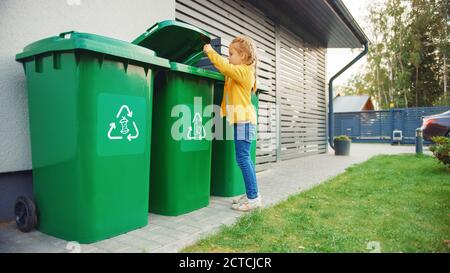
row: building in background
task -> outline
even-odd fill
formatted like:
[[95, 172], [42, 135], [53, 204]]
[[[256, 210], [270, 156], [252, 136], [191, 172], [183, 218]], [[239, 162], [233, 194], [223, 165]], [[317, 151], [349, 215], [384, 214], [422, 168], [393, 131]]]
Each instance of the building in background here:
[[361, 95], [347, 96], [338, 94], [334, 99], [334, 112], [336, 113], [347, 112], [353, 112], [366, 111], [375, 110], [374, 105], [370, 96], [368, 95]]

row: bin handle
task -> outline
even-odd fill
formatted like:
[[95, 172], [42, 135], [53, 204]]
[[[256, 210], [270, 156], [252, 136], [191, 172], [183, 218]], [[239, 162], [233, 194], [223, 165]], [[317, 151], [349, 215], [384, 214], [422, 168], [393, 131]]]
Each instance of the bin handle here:
[[159, 22], [155, 24], [146, 30], [147, 33], [151, 33], [153, 30], [159, 26]]
[[62, 38], [67, 39], [67, 36], [72, 34], [76, 32], [74, 31], [66, 31], [68, 32], [63, 32], [59, 34], [59, 37]]

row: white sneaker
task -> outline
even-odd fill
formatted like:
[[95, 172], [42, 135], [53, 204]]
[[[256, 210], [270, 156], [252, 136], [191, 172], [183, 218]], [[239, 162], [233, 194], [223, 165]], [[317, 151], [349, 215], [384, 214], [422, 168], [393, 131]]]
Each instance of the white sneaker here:
[[249, 211], [262, 207], [262, 203], [260, 197], [253, 199], [248, 199], [242, 203], [233, 204], [232, 207], [232, 209], [240, 211]]
[[[242, 203], [247, 201], [248, 199], [245, 193], [244, 195], [242, 195], [238, 197], [233, 198], [232, 200], [232, 204], [242, 204]], [[257, 198], [258, 198], [262, 201], [261, 199], [261, 195], [260, 197], [259, 193]]]
[[232, 204], [239, 204], [245, 201], [247, 201], [247, 197], [245, 193], [244, 195], [242, 195], [238, 197], [232, 199]]

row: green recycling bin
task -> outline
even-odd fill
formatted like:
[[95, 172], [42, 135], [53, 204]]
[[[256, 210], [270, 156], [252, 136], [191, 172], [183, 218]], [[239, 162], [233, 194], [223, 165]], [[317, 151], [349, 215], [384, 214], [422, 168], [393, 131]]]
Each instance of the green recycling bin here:
[[150, 158], [152, 96], [154, 68], [170, 66], [168, 60], [157, 57], [153, 51], [123, 41], [87, 33], [68, 32], [29, 44], [15, 59], [24, 65], [27, 83], [32, 154], [34, 198], [38, 212], [38, 229], [43, 232], [66, 240], [90, 243], [114, 236], [146, 225], [148, 221], [148, 182]]
[[[212, 140], [212, 155], [211, 178], [211, 194], [217, 196], [230, 197], [245, 194], [245, 186], [242, 173], [236, 161], [234, 139], [227, 139], [227, 136], [234, 136], [234, 127], [223, 117], [222, 124], [223, 128], [222, 132], [223, 134], [221, 138], [217, 138]], [[223, 83], [216, 83], [216, 87], [214, 97], [214, 103], [217, 105], [221, 105], [223, 94]], [[257, 114], [258, 112], [258, 99], [259, 91], [251, 94], [251, 100]], [[256, 157], [256, 137], [252, 142], [250, 150], [252, 160], [255, 165]]]
[[198, 68], [193, 66], [204, 56], [202, 50], [204, 44], [210, 42], [209, 34], [193, 26], [175, 21], [164, 21], [153, 26], [140, 36], [133, 43], [152, 49], [160, 56], [171, 60], [171, 68], [167, 71], [159, 71], [155, 77], [153, 116], [151, 166], [149, 208], [150, 212], [172, 216], [183, 214], [209, 205], [211, 162], [211, 147], [213, 114], [207, 110], [212, 108], [214, 87], [216, 81], [223, 81], [223, 74]]

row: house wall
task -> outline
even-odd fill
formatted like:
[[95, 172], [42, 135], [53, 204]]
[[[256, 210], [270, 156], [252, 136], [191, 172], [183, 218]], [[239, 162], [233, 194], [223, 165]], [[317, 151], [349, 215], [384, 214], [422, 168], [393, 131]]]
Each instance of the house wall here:
[[365, 104], [362, 110], [365, 111], [371, 110], [375, 110], [371, 98], [369, 98], [369, 99]]
[[277, 28], [277, 40], [279, 40], [277, 49], [280, 53], [277, 59], [277, 104], [280, 107], [278, 124], [280, 125], [280, 130], [279, 134], [280, 144], [278, 152], [279, 158], [283, 160], [312, 154], [325, 153], [327, 148], [327, 123], [326, 74], [325, 69], [326, 49], [322, 48], [314, 47], [304, 42], [301, 38], [282, 26]]
[[268, 169], [272, 163], [281, 160], [317, 153], [325, 153], [327, 145], [326, 134], [326, 102], [325, 61], [326, 49], [313, 47], [291, 32], [286, 28], [274, 22], [257, 9], [243, 1], [217, 0], [213, 1], [189, 0], [176, 0], [176, 19], [188, 23], [195, 25], [207, 31], [214, 37], [221, 38], [220, 53], [227, 57], [229, 43], [235, 36], [244, 35], [251, 37], [255, 42], [258, 49], [259, 60], [257, 73], [258, 77], [258, 83], [267, 93], [260, 95], [259, 100], [258, 134], [256, 167], [257, 171]]
[[221, 42], [220, 53], [225, 56], [228, 56], [228, 46], [234, 37], [241, 34], [251, 37], [257, 45], [259, 58], [257, 71], [258, 77], [258, 86], [264, 86], [266, 93], [259, 95], [259, 106], [257, 151], [256, 170], [259, 171], [270, 168], [270, 164], [276, 161], [277, 138], [276, 113], [275, 72], [275, 24], [256, 9], [242, 1], [225, 1], [221, 0], [209, 1], [176, 0], [176, 19], [188, 23], [195, 25], [207, 31], [215, 38], [220, 38]]

